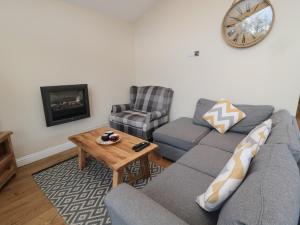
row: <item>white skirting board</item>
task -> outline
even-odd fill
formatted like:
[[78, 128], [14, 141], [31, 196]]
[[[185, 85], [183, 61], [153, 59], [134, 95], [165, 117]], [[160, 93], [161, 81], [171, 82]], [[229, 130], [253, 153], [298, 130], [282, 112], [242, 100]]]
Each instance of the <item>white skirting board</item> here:
[[54, 155], [59, 153], [70, 149], [76, 147], [72, 142], [68, 142], [57, 146], [51, 147], [41, 151], [16, 159], [17, 165], [19, 167], [29, 164], [44, 158]]
[[[66, 142], [66, 143], [56, 146], [48, 148], [32, 154], [21, 157], [16, 159], [17, 165], [17, 167], [20, 167], [34, 162], [47, 157], [57, 154], [75, 147], [77, 146], [71, 142]], [[100, 124], [101, 125], [91, 127], [80, 131], [80, 132], [77, 133], [85, 132], [96, 129], [102, 127], [109, 127], [109, 124], [107, 123], [102, 123], [100, 122], [96, 124]]]

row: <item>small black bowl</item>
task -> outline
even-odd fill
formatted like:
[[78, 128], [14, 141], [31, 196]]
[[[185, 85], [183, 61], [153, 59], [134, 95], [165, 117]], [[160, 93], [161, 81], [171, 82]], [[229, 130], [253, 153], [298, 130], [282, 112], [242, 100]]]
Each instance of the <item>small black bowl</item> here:
[[105, 134], [101, 136], [102, 141], [106, 141], [105, 142], [110, 140], [109, 135], [107, 134]]
[[117, 142], [120, 138], [121, 137], [117, 134], [112, 134], [114, 135], [109, 136], [109, 140], [113, 142]]
[[105, 134], [106, 135], [110, 136], [114, 134], [114, 132], [112, 131], [109, 131], [105, 132]]

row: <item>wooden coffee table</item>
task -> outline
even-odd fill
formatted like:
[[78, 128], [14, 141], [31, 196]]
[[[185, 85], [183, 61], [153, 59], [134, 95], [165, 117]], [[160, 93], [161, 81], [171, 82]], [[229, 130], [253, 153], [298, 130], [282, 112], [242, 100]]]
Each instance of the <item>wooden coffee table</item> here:
[[[159, 147], [151, 142], [151, 145], [139, 152], [132, 151], [133, 146], [143, 141], [142, 139], [133, 136], [111, 128], [105, 127], [68, 137], [70, 141], [71, 141], [79, 147], [79, 158], [78, 156], [79, 169], [85, 169], [87, 153], [97, 160], [104, 162], [108, 167], [112, 169], [113, 173], [113, 182], [112, 186], [115, 187], [120, 184], [123, 180], [124, 171], [127, 170], [128, 175], [129, 184], [141, 178], [146, 178], [150, 177], [150, 173], [148, 157], [149, 153], [156, 151]], [[121, 141], [112, 145], [100, 145], [96, 143], [96, 139], [107, 131], [111, 130], [120, 135]], [[140, 173], [137, 175], [131, 174], [128, 166], [139, 159], [141, 165], [140, 169]]]

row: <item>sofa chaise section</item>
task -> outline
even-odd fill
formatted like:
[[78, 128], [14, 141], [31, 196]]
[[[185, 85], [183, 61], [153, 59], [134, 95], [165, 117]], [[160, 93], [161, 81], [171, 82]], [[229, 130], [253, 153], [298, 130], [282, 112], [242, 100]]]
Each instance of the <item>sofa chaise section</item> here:
[[206, 127], [196, 125], [193, 123], [193, 119], [189, 118], [183, 117], [169, 123], [156, 130], [153, 134], [154, 142], [159, 145], [161, 155], [173, 161], [177, 160], [189, 150], [198, 144], [202, 138], [206, 136], [206, 135], [212, 130]]

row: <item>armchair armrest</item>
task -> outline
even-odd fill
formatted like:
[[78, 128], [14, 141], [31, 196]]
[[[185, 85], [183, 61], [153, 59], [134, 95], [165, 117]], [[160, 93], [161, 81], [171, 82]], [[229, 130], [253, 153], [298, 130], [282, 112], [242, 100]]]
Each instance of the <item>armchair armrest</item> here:
[[113, 225], [151, 225], [155, 224], [166, 225], [189, 225], [165, 208], [160, 205], [138, 190], [126, 184], [122, 184], [114, 189], [109, 193], [105, 199], [105, 202], [109, 212]]
[[168, 114], [167, 113], [166, 111], [155, 111], [147, 113], [147, 121], [149, 122], [160, 118]]
[[130, 110], [131, 109], [131, 105], [129, 104], [120, 104], [116, 105], [113, 105], [112, 108], [111, 113], [118, 113], [126, 110]]

